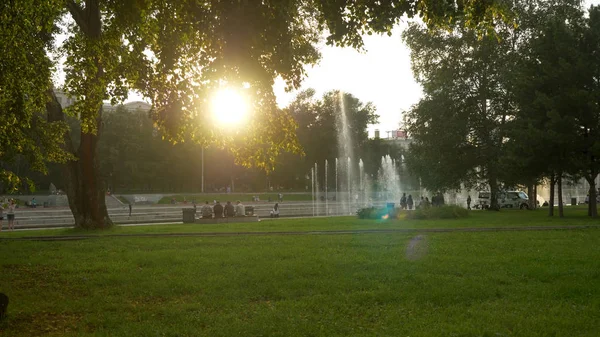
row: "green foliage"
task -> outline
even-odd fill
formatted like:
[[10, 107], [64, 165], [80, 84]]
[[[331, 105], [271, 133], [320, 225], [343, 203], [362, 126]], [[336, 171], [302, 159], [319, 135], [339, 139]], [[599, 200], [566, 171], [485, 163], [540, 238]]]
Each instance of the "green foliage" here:
[[511, 97], [511, 89], [507, 80], [513, 67], [517, 50], [515, 46], [520, 37], [519, 33], [512, 25], [500, 23], [496, 27], [493, 35], [479, 36], [476, 31], [457, 24], [450, 30], [430, 29], [418, 24], [412, 24], [403, 36], [411, 50], [411, 61], [415, 77], [423, 86], [425, 97], [408, 112], [406, 124], [414, 141], [407, 156], [409, 168], [420, 175], [422, 185], [431, 190], [444, 190], [460, 188], [462, 183], [471, 188], [481, 181], [494, 181], [499, 178], [498, 166], [507, 122], [514, 113]]
[[465, 218], [469, 216], [468, 210], [462, 207], [454, 205], [446, 205], [441, 207], [423, 207], [407, 213], [407, 218], [410, 219], [422, 220], [443, 219], [458, 219]]
[[385, 208], [368, 207], [366, 208], [362, 208], [358, 210], [357, 211], [357, 215], [359, 219], [381, 219], [388, 214], [389, 210]]
[[396, 208], [394, 209], [370, 207], [362, 208], [357, 211], [357, 215], [359, 219], [390, 220], [394, 220], [398, 219], [405, 220], [421, 220], [444, 219], [454, 219], [465, 218], [469, 216], [469, 212], [464, 208], [453, 205], [448, 205], [440, 207], [432, 207], [420, 208], [410, 211], [402, 211]]
[[54, 23], [60, 15], [59, 1], [45, 1], [42, 5], [36, 1], [12, 1], [0, 6], [0, 160], [0, 185], [4, 185], [0, 190], [15, 191], [25, 187], [30, 190], [34, 188], [32, 182], [18, 168], [22, 160], [27, 162], [28, 172], [37, 172], [47, 173], [47, 162], [62, 162], [71, 157], [59, 148], [67, 125], [63, 123], [49, 123], [44, 113], [48, 96], [48, 90], [51, 86], [51, 80], [53, 63], [47, 55], [53, 50], [54, 35], [56, 31]]
[[[372, 124], [376, 124], [378, 120], [375, 106], [370, 102], [364, 103], [349, 93], [342, 93], [338, 91], [325, 92], [320, 99], [316, 97], [314, 89], [309, 89], [299, 93], [294, 101], [285, 109], [293, 118], [298, 127], [296, 133], [300, 144], [304, 152], [304, 157], [296, 154], [283, 155], [278, 158], [275, 170], [272, 174], [273, 180], [281, 184], [303, 188], [306, 182], [304, 178], [316, 162], [323, 166], [325, 159], [329, 160], [330, 165], [335, 164], [331, 161], [339, 155], [338, 151], [341, 146], [347, 146], [355, 151], [356, 156], [361, 152], [365, 153], [368, 142], [367, 126]], [[341, 132], [341, 107], [342, 103], [345, 109], [352, 142], [339, 139], [337, 135]], [[320, 184], [324, 187], [324, 179], [320, 178]], [[381, 157], [375, 159], [378, 163]]]

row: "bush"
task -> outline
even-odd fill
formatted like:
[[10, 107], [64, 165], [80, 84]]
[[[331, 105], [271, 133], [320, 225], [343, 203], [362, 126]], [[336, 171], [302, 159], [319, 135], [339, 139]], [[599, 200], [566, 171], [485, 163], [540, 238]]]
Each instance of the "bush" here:
[[369, 208], [362, 208], [357, 211], [357, 215], [359, 219], [392, 219], [397, 218], [400, 214], [400, 210], [396, 208], [393, 209], [383, 208], [367, 207]]
[[451, 219], [464, 218], [469, 216], [469, 212], [464, 208], [458, 206], [452, 205], [448, 205], [446, 206], [438, 207], [420, 208], [414, 211], [407, 213], [407, 218], [412, 219], [420, 220], [427, 219]]
[[449, 206], [437, 207], [422, 208], [414, 210], [401, 210], [397, 208], [392, 209], [371, 207], [359, 209], [357, 215], [359, 219], [411, 219], [415, 220], [436, 219], [451, 219], [464, 218], [469, 216], [469, 212], [464, 208], [454, 205]]

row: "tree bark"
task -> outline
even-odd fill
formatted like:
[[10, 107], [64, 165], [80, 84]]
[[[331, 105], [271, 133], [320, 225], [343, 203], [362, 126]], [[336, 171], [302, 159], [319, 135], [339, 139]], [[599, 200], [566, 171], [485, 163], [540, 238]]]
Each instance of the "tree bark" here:
[[[102, 111], [102, 96], [93, 90], [86, 95], [86, 100], [97, 100], [99, 105], [89, 104], [89, 106], [100, 106], [97, 111], [89, 111], [90, 116], [95, 116], [97, 124], [96, 133], [90, 132], [81, 132], [81, 138], [79, 148], [75, 151], [69, 132], [64, 135], [64, 149], [74, 155], [77, 159], [64, 164], [65, 185], [70, 207], [74, 217], [76, 228], [92, 229], [109, 227], [114, 225], [108, 216], [105, 201], [105, 191], [99, 175], [99, 165], [97, 155], [97, 144], [101, 129]], [[85, 0], [85, 8], [73, 0], [67, 0], [66, 4], [68, 9], [77, 25], [81, 30], [86, 39], [97, 40], [102, 36], [102, 26], [100, 9], [98, 0]], [[65, 120], [64, 112], [52, 90], [49, 90], [50, 99], [46, 107], [49, 120]], [[95, 66], [95, 73], [90, 73], [88, 81], [91, 88], [101, 85], [104, 71], [100, 55], [92, 55]]]
[[557, 181], [558, 189], [558, 207], [559, 217], [564, 217], [564, 207], [563, 202], [562, 183], [562, 173], [559, 173]]
[[553, 173], [550, 178], [550, 197], [548, 202], [549, 210], [549, 216], [553, 216], [554, 214], [554, 195], [555, 189], [554, 191], [556, 180], [555, 182], [555, 177]]
[[489, 210], [499, 211], [500, 209], [498, 203], [497, 195], [498, 193], [498, 184], [495, 178], [495, 176], [491, 177], [490, 176], [489, 182], [488, 182], [490, 186], [490, 205]]
[[[96, 147], [97, 143], [97, 135], [81, 133], [81, 143], [78, 151], [75, 152], [70, 133], [65, 131], [63, 149], [66, 151], [75, 155], [78, 159], [70, 161], [63, 165], [63, 173], [65, 177], [65, 189], [68, 198], [69, 206], [73, 214], [76, 228], [94, 229], [97, 228], [107, 228], [113, 225], [108, 215], [105, 202], [105, 194], [103, 185], [99, 183], [98, 164]], [[51, 99], [46, 106], [49, 121], [65, 121], [65, 116], [59, 103], [53, 91], [49, 89], [49, 94]], [[98, 119], [100, 123], [101, 116], [100, 112]]]

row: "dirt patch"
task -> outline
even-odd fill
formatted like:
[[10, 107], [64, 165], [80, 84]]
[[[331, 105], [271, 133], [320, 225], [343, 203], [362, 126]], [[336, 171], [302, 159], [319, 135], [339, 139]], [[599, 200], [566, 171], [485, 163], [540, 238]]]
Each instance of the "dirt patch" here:
[[422, 258], [427, 254], [428, 248], [426, 237], [423, 235], [417, 235], [411, 239], [407, 246], [405, 251], [405, 255], [408, 260], [413, 261], [418, 260]]
[[8, 319], [0, 325], [0, 336], [4, 333], [14, 333], [15, 335], [32, 336], [60, 336], [76, 330], [78, 321], [82, 318], [80, 314], [66, 313], [59, 313], [41, 312], [33, 314], [18, 313], [8, 316]]

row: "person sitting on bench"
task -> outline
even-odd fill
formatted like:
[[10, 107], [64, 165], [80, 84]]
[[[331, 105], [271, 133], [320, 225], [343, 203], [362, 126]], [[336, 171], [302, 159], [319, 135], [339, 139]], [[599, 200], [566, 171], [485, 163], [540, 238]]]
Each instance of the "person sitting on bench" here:
[[236, 210], [235, 208], [236, 215], [237, 217], [241, 217], [245, 216], [245, 206], [238, 200], [236, 204]]
[[211, 207], [210, 206], [208, 201], [206, 201], [204, 206], [201, 208], [202, 218], [212, 218], [213, 211]]
[[218, 200], [216, 203], [214, 207], [214, 214], [215, 218], [223, 218], [223, 212], [224, 208], [223, 207]]
[[271, 216], [271, 218], [278, 218], [279, 216], [279, 208], [278, 203], [276, 203], [273, 208], [273, 209], [270, 214]]
[[233, 204], [230, 204], [232, 203], [228, 201], [225, 207], [225, 217], [234, 217], [235, 215], [235, 210]]

